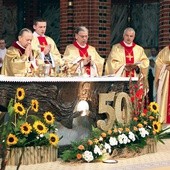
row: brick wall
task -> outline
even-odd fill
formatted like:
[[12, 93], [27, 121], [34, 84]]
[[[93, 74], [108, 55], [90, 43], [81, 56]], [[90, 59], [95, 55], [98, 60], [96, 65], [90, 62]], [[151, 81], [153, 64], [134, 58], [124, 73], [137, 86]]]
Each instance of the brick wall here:
[[[111, 26], [110, 28], [111, 22], [111, 2], [118, 0], [86, 0], [82, 1], [78, 0], [60, 0], [60, 50], [62, 54], [65, 49], [66, 45], [72, 43], [74, 39], [74, 27], [81, 25], [85, 25], [89, 30], [89, 44], [94, 45], [101, 56], [105, 57], [109, 54], [110, 50], [110, 36]], [[170, 36], [170, 0], [160, 0], [160, 4], [159, 39], [159, 45], [160, 49], [164, 47], [169, 44]], [[38, 2], [42, 2], [37, 0], [33, 3], [37, 4], [31, 7], [25, 14], [25, 18], [26, 26], [30, 28], [32, 27], [32, 21], [33, 16], [37, 15], [38, 12], [36, 7]], [[18, 5], [16, 0], [0, 0], [0, 36], [2, 33], [2, 27], [3, 23], [2, 16], [2, 9], [3, 5], [7, 6]], [[154, 0], [157, 1], [159, 0]]]
[[160, 0], [160, 13], [159, 28], [159, 48], [161, 49], [166, 46], [170, 44], [170, 0]]
[[60, 0], [60, 42], [61, 46], [60, 49], [61, 53], [63, 53], [65, 49], [66, 45], [67, 45], [73, 42], [74, 38], [74, 31], [75, 27], [82, 25], [86, 26], [89, 30], [89, 44], [94, 45], [101, 56], [106, 57], [110, 51], [110, 26], [111, 12], [110, 14], [111, 6], [111, 0], [86, 0], [82, 1], [76, 0]]

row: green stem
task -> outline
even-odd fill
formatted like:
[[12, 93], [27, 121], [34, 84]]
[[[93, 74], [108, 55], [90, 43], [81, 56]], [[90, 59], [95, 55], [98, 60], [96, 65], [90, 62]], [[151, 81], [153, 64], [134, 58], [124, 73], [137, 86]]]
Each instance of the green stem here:
[[26, 112], [25, 121], [27, 121], [28, 115], [29, 109], [30, 111], [31, 106], [30, 105]]

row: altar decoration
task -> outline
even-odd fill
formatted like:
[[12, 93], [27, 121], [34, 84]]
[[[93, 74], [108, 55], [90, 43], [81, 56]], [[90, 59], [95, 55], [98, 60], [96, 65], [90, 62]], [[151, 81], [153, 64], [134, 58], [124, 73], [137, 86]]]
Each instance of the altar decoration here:
[[11, 98], [11, 99], [8, 105], [8, 112], [6, 115], [5, 121], [0, 127], [0, 143], [4, 149], [4, 156], [3, 154], [4, 163], [10, 165], [31, 164], [51, 161], [55, 161], [57, 158], [57, 149], [58, 143], [60, 139], [57, 134], [57, 125], [53, 113], [49, 111], [45, 111], [42, 116], [39, 112], [39, 102], [35, 99], [28, 101], [25, 97], [26, 93], [23, 88], [17, 88], [15, 98]]
[[[129, 122], [123, 121], [121, 122], [116, 119], [114, 115], [115, 120], [110, 128], [112, 121], [108, 121], [108, 116], [105, 121], [106, 126], [102, 126], [95, 128], [93, 126], [91, 135], [87, 138], [76, 142], [73, 142], [69, 149], [64, 151], [61, 157], [64, 161], [78, 161], [83, 162], [102, 161], [108, 159], [120, 158], [121, 157], [127, 158], [143, 154], [151, 153], [156, 152], [157, 148], [157, 142], [159, 141], [163, 143], [164, 138], [170, 137], [169, 133], [165, 132], [170, 128], [162, 129], [162, 124], [159, 120], [159, 107], [156, 102], [152, 102], [146, 105], [147, 99], [145, 88], [140, 82], [134, 85], [130, 84], [130, 92], [129, 97], [131, 110], [131, 114]], [[113, 111], [113, 116], [115, 113], [115, 108], [111, 109], [110, 107], [113, 105], [116, 107], [115, 101], [111, 101], [110, 99], [113, 98], [113, 94], [116, 96], [114, 92], [110, 92], [111, 96], [108, 100], [109, 102], [114, 104], [108, 104], [108, 111]], [[125, 101], [122, 97], [120, 101]], [[107, 111], [107, 107], [105, 106], [105, 112]], [[106, 104], [106, 99], [101, 99], [105, 101]], [[107, 93], [106, 96], [110, 96]], [[119, 118], [121, 113], [119, 113]], [[104, 127], [103, 129], [99, 128]]]
[[[163, 142], [162, 138], [165, 138], [168, 134], [164, 132], [168, 129], [162, 129], [161, 124], [158, 119], [159, 116], [157, 103], [151, 102], [148, 107], [148, 108], [143, 110], [140, 114], [133, 116], [131, 121], [127, 124], [122, 124], [118, 122], [115, 122], [112, 129], [108, 130], [107, 132], [103, 131], [98, 128], [93, 128], [91, 136], [86, 139], [77, 142], [73, 142], [69, 150], [64, 151], [62, 157], [63, 161], [71, 161], [75, 160], [80, 161], [84, 161], [88, 162], [106, 159], [106, 154], [108, 158], [121, 157], [128, 157], [129, 152], [133, 153], [133, 157], [137, 152], [139, 156], [142, 152], [141, 149], [145, 149], [145, 154], [150, 152], [156, 152], [156, 145], [157, 141]], [[125, 155], [120, 155], [121, 152]]]

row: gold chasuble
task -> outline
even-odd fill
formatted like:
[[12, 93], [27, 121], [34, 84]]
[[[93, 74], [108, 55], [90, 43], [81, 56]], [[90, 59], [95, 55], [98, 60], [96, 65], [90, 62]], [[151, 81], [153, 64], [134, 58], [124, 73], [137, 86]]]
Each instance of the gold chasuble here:
[[170, 123], [170, 77], [169, 75], [169, 79], [168, 90], [168, 95], [167, 108], [167, 123]]
[[110, 53], [107, 59], [105, 69], [105, 75], [114, 75], [119, 72], [120, 72], [121, 69], [121, 74], [118, 76], [126, 77], [130, 75], [130, 73], [134, 76], [134, 77], [138, 75], [134, 69], [132, 72], [128, 72], [125, 69], [125, 65], [131, 64], [135, 64], [139, 67], [140, 71], [147, 80], [148, 69], [149, 65], [149, 60], [145, 53], [143, 48], [140, 46], [134, 43], [133, 43], [131, 47], [127, 47], [123, 42], [121, 42], [112, 46], [111, 52]]
[[[71, 74], [73, 75], [78, 72], [78, 65], [80, 65], [80, 57], [86, 57], [91, 56], [91, 62], [83, 67], [87, 75], [92, 76], [102, 76], [104, 60], [104, 58], [100, 57], [101, 56], [97, 53], [96, 48], [88, 44], [85, 48], [80, 47], [75, 41], [73, 44], [67, 45], [66, 49], [65, 50], [63, 60], [67, 61], [69, 63], [74, 63], [73, 67], [71, 69]], [[75, 62], [76, 61], [78, 62]]]
[[[24, 76], [26, 75], [29, 61], [29, 56], [28, 58], [25, 54], [25, 48], [24, 48], [17, 43], [19, 42], [14, 42], [12, 46], [8, 48], [8, 49], [4, 58], [4, 60], [1, 72], [2, 75], [11, 76], [15, 76], [20, 75]], [[39, 57], [39, 53], [35, 51], [32, 51], [32, 57], [35, 57], [33, 58], [38, 59]]]
[[157, 102], [159, 106], [160, 117], [160, 121], [166, 123], [170, 123], [170, 73], [166, 68], [169, 64], [170, 66], [170, 46], [167, 46], [161, 50], [157, 56], [155, 63], [156, 64], [155, 71], [155, 81], [157, 92]]

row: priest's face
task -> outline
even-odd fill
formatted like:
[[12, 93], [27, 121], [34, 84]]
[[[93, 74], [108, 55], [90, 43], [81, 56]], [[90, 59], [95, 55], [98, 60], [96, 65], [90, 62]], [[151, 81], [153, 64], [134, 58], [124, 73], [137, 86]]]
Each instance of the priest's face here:
[[133, 42], [135, 37], [135, 33], [132, 31], [126, 31], [124, 35], [123, 34], [124, 42], [130, 45], [131, 43], [132, 45], [132, 41]]
[[45, 34], [46, 30], [47, 24], [46, 22], [36, 22], [35, 26], [34, 24], [33, 27], [34, 29], [37, 34], [41, 36]]
[[34, 35], [30, 32], [23, 32], [23, 34], [22, 35], [18, 37], [18, 40], [21, 46], [23, 46], [25, 49], [29, 44], [30, 46], [33, 36]]
[[2, 49], [2, 50], [6, 48], [6, 44], [4, 39], [0, 39], [0, 49]]
[[86, 44], [88, 41], [88, 32], [86, 31], [79, 31], [78, 34], [75, 34], [75, 38], [80, 45], [82, 46], [86, 45]]

